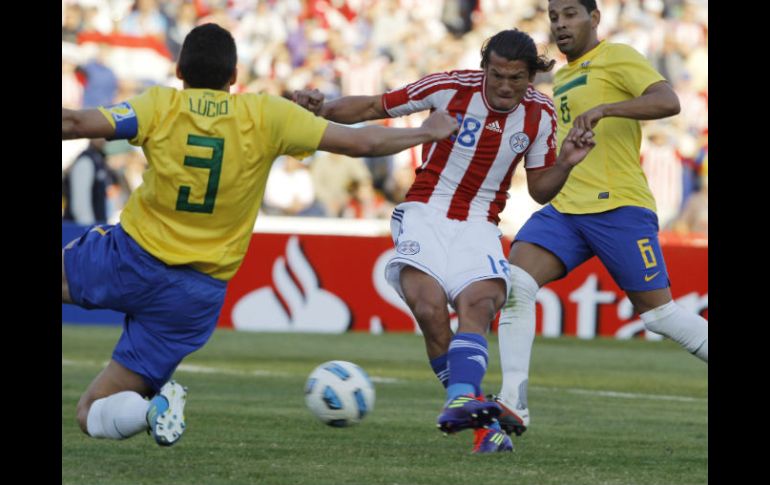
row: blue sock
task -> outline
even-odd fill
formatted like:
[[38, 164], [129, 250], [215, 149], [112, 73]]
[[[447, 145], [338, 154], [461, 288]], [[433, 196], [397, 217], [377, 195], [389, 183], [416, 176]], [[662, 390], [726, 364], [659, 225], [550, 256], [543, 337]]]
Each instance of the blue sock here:
[[448, 354], [445, 353], [434, 359], [430, 359], [430, 364], [434, 372], [441, 383], [446, 389], [448, 385], [449, 379], [448, 358]]
[[449, 383], [447, 390], [447, 400], [450, 401], [458, 396], [465, 394], [482, 395], [481, 384], [487, 368], [488, 359], [487, 342], [484, 336], [471, 333], [458, 333], [453, 338], [450, 344], [448, 355], [448, 365], [450, 370]]

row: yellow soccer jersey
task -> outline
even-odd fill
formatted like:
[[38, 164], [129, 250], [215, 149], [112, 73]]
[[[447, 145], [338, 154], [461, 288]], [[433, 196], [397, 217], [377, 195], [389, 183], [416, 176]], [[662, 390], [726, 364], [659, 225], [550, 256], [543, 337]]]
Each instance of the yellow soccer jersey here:
[[128, 138], [131, 144], [141, 146], [148, 161], [148, 167], [143, 176], [143, 182], [131, 196], [121, 215], [121, 225], [142, 248], [168, 265], [187, 265], [221, 280], [229, 280], [235, 274], [245, 255], [260, 206], [270, 168], [275, 158], [284, 154], [301, 158], [314, 153], [329, 122], [284, 99], [264, 94], [236, 94], [206, 89], [178, 89], [154, 87], [127, 102], [100, 110], [116, 128], [115, 138]]
[[[656, 210], [655, 202], [640, 164], [641, 127], [639, 121], [627, 118], [609, 117], [600, 120], [594, 130], [596, 146], [580, 164], [574, 168], [561, 191], [552, 201], [553, 206], [562, 213], [580, 214], [601, 212], [624, 206], [638, 206]], [[649, 86], [664, 79], [639, 52], [626, 45], [603, 42], [580, 58], [564, 66], [555, 74], [553, 99], [557, 112], [557, 137], [559, 147], [572, 126], [572, 120], [579, 115], [599, 105], [624, 101], [640, 96]]]

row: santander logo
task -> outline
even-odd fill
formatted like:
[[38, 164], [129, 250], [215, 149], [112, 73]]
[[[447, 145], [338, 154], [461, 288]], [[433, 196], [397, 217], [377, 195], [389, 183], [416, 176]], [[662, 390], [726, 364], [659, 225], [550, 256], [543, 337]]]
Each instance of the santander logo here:
[[320, 287], [319, 280], [313, 267], [302, 251], [297, 235], [288, 239], [286, 246], [286, 257], [279, 257], [274, 261], [272, 269], [272, 278], [275, 288], [266, 286], [245, 294], [234, 306], [231, 313], [233, 325], [237, 330], [255, 331], [337, 333], [346, 332], [351, 322], [351, 313], [345, 302], [336, 295]]

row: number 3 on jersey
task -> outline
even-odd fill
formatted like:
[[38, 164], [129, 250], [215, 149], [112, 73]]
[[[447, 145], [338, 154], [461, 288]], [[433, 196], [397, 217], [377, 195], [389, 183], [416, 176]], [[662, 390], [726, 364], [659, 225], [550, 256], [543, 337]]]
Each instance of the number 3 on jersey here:
[[181, 186], [179, 190], [176, 206], [176, 211], [183, 211], [199, 213], [213, 213], [221, 173], [224, 145], [224, 138], [207, 137], [189, 134], [186, 145], [212, 148], [212, 158], [203, 158], [186, 156], [184, 160], [184, 165], [190, 167], [208, 169], [210, 170], [204, 200], [202, 204], [193, 203], [189, 201], [192, 188], [189, 186]]

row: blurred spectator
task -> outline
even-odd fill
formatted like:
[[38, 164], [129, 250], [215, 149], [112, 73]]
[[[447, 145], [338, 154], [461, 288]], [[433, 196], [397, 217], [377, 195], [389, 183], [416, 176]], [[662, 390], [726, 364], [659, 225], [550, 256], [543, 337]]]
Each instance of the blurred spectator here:
[[472, 15], [478, 4], [478, 0], [445, 0], [441, 19], [444, 24], [451, 34], [458, 38], [463, 36], [473, 28]]
[[316, 201], [314, 189], [310, 174], [306, 166], [299, 160], [290, 156], [281, 156], [273, 164], [266, 185], [262, 207], [265, 214], [307, 216], [324, 216], [323, 207]]
[[342, 216], [346, 218], [367, 219], [388, 219], [391, 215], [394, 205], [387, 201], [383, 195], [373, 187], [371, 180], [367, 179], [353, 180], [348, 187], [349, 199], [343, 211]]
[[110, 15], [111, 8], [111, 4], [102, 0], [80, 0], [80, 3], [83, 8], [83, 19], [84, 19], [82, 31], [94, 31], [104, 34], [108, 34], [112, 32], [114, 28], [114, 22]]
[[664, 229], [678, 215], [682, 200], [682, 187], [683, 173], [682, 162], [676, 148], [677, 144], [670, 125], [662, 123], [650, 123], [642, 128], [646, 138], [642, 145], [641, 153], [643, 170], [656, 202], [660, 230]]
[[78, 60], [78, 49], [75, 45], [62, 43], [62, 61], [61, 65], [62, 73], [62, 107], [70, 109], [81, 109], [83, 101], [83, 86], [79, 80], [76, 73]]
[[79, 4], [67, 4], [64, 10], [64, 14], [62, 24], [62, 42], [67, 42], [75, 44], [77, 41], [77, 35], [83, 27], [83, 13]]
[[63, 219], [70, 220], [82, 225], [88, 225], [107, 222], [112, 210], [110, 206], [110, 197], [115, 195], [115, 186], [118, 182], [118, 178], [114, 171], [107, 166], [104, 149], [106, 141], [102, 139], [93, 139], [89, 144], [88, 148], [78, 156], [73, 164], [64, 172], [62, 180], [62, 191], [64, 210]]
[[179, 5], [173, 18], [173, 22], [169, 26], [167, 34], [167, 46], [171, 54], [174, 59], [178, 58], [182, 43], [187, 34], [196, 26], [197, 16], [195, 6], [189, 1], [184, 1]]
[[689, 197], [682, 212], [672, 225], [673, 231], [681, 234], [696, 233], [708, 236], [708, 172], [706, 163], [703, 174], [700, 179], [700, 189]]
[[159, 9], [157, 0], [136, 0], [131, 12], [120, 22], [120, 31], [124, 34], [138, 37], [149, 36], [153, 36], [165, 42], [167, 30], [169, 26], [169, 22]]
[[91, 59], [83, 65], [78, 67], [78, 72], [83, 75], [84, 89], [82, 107], [87, 108], [95, 108], [99, 106], [107, 106], [112, 104], [118, 91], [118, 80], [112, 69], [107, 66], [105, 62], [108, 56], [109, 51], [109, 47], [101, 43], [98, 47], [98, 53], [97, 57]]
[[361, 159], [348, 157], [324, 152], [318, 152], [311, 158], [310, 170], [314, 186], [316, 190], [316, 196], [323, 205], [326, 215], [334, 217], [340, 216], [350, 197], [348, 190], [352, 181], [367, 180], [371, 178], [368, 170]]
[[[551, 40], [546, 2], [542, 0], [446, 0], [438, 2], [412, 0], [62, 0], [62, 106], [75, 108], [102, 103], [112, 90], [96, 78], [109, 75], [99, 67], [88, 75], [86, 66], [104, 66], [117, 76], [117, 92], [112, 101], [122, 101], [156, 82], [182, 88], [175, 76], [173, 63], [184, 35], [196, 24], [212, 21], [231, 29], [239, 50], [238, 91], [265, 92], [277, 95], [308, 87], [320, 89], [329, 100], [344, 94], [377, 93], [400, 86], [431, 72], [478, 67], [480, 42], [500, 30], [516, 26], [532, 35], [541, 51], [558, 62], [553, 71], [535, 79], [546, 94], [551, 92], [552, 73], [567, 61]], [[698, 164], [685, 147], [708, 127], [708, 3], [704, 0], [599, 0], [598, 5], [602, 15], [599, 37], [611, 41], [625, 41], [643, 51], [674, 87], [680, 98], [681, 114], [672, 120], [665, 150], [646, 140], [654, 156], [672, 160], [671, 151], [680, 152], [679, 169], [696, 170]], [[348, 200], [347, 186], [351, 181], [371, 178], [363, 164], [369, 162], [374, 184], [390, 202], [399, 202], [414, 177], [414, 170], [421, 162], [421, 148], [417, 147], [380, 162], [321, 156], [313, 159], [310, 168], [314, 189], [327, 214], [339, 217]], [[106, 39], [82, 39], [95, 33], [152, 36], [164, 43], [145, 42], [138, 46], [113, 45], [108, 56], [89, 52], [88, 45]], [[676, 164], [653, 163], [648, 155], [646, 162], [656, 192], [661, 190], [661, 179], [674, 179], [676, 174], [661, 167], [676, 168]], [[76, 142], [63, 143], [62, 166], [67, 167], [84, 148]], [[679, 201], [698, 186], [695, 174], [686, 172]], [[674, 199], [658, 198], [659, 206], [674, 206], [676, 190], [664, 189]], [[75, 66], [81, 66], [81, 80], [76, 77]], [[133, 166], [140, 169], [144, 163], [139, 157]], [[682, 156], [691, 166], [682, 167]]]

